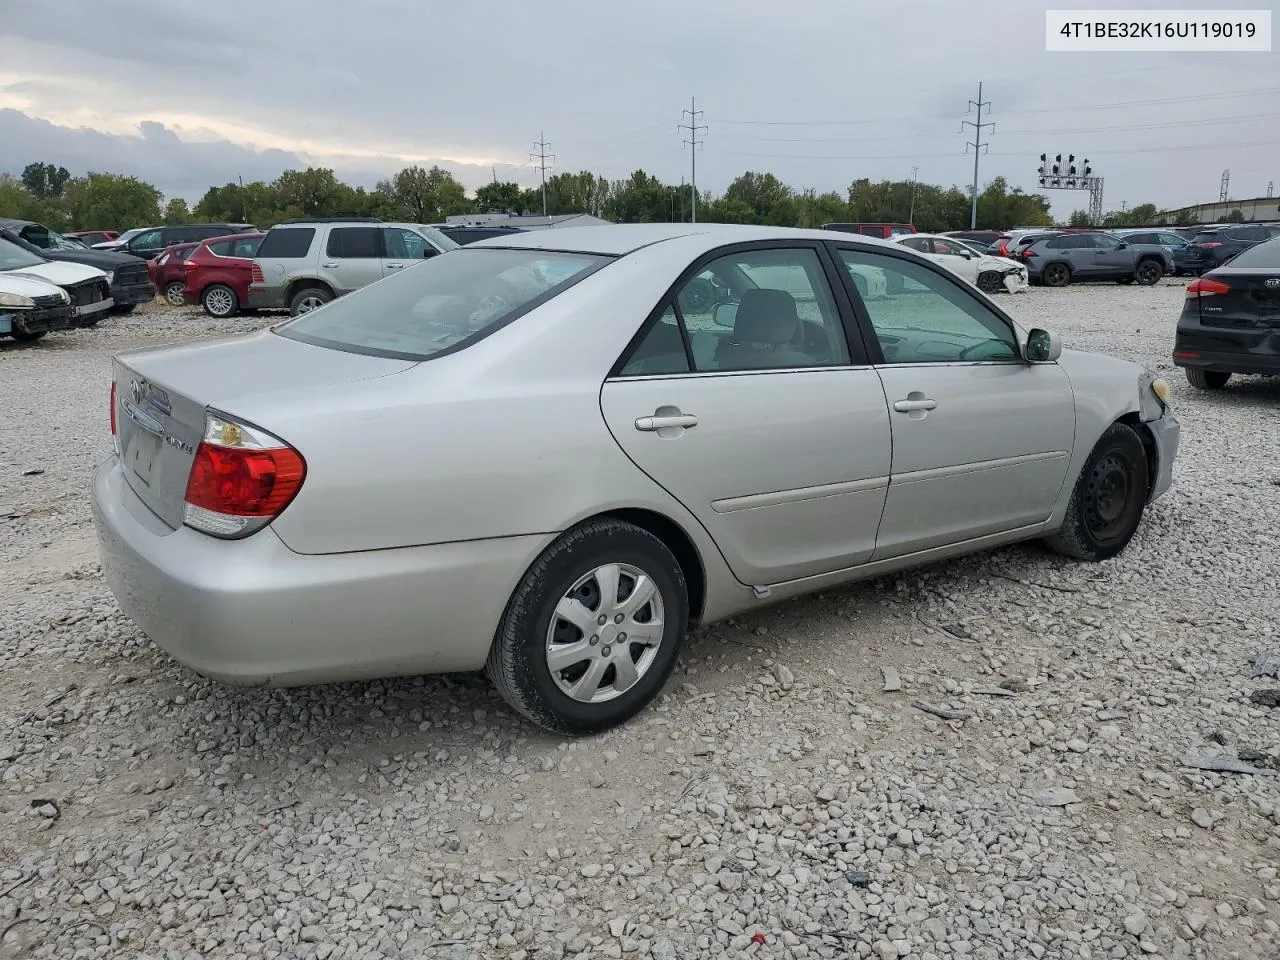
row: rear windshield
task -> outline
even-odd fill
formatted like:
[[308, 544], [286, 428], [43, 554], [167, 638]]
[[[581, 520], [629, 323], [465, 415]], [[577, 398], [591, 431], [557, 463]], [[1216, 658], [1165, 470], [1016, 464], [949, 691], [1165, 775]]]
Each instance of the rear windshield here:
[[1235, 268], [1258, 268], [1280, 270], [1280, 237], [1269, 240], [1247, 248], [1230, 260], [1230, 267]]
[[315, 345], [356, 353], [422, 361], [448, 350], [474, 342], [533, 307], [553, 297], [611, 258], [598, 255], [494, 248], [462, 248], [425, 261], [273, 328], [279, 335]]

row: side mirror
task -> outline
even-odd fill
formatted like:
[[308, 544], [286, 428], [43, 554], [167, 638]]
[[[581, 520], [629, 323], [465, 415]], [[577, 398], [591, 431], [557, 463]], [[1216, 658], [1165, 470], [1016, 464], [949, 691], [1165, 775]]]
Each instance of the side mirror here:
[[737, 303], [719, 303], [713, 308], [712, 315], [713, 322], [720, 326], [731, 328], [734, 326], [738, 305]]
[[1060, 336], [1053, 332], [1037, 328], [1030, 331], [1024, 349], [1024, 358], [1030, 362], [1050, 362], [1055, 361], [1060, 357], [1062, 350], [1062, 344]]

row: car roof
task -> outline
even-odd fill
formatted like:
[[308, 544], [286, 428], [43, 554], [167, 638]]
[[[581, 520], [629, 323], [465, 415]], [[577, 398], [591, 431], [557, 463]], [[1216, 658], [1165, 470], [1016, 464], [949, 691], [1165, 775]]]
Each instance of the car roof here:
[[864, 243], [868, 246], [887, 246], [889, 242], [878, 238], [823, 230], [731, 224], [688, 224], [655, 223], [651, 224], [614, 224], [532, 230], [506, 236], [484, 239], [468, 245], [468, 249], [487, 248], [537, 249], [620, 256], [653, 244], [686, 237], [703, 237], [706, 249], [734, 243], [774, 240], [818, 240], [826, 242]]
[[13, 228], [15, 227], [19, 228], [31, 225], [39, 225], [34, 221], [11, 218], [4, 218], [0, 217], [0, 226]]

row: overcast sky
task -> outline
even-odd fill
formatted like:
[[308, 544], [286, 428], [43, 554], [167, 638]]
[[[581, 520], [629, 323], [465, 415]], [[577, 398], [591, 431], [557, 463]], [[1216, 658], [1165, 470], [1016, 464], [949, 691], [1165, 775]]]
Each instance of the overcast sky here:
[[[980, 171], [1034, 191], [1040, 152], [1085, 155], [1106, 180], [1105, 207], [1153, 201], [1164, 208], [1217, 199], [1223, 168], [1230, 168], [1232, 198], [1265, 196], [1268, 180], [1280, 180], [1280, 54], [1046, 54], [1044, 9], [1107, 7], [1103, 2], [935, 0], [643, 0], [471, 0], [221, 0], [215, 5], [167, 0], [15, 2], [0, 3], [0, 173], [36, 160], [142, 176], [170, 195], [196, 200], [210, 183], [275, 177], [284, 168], [317, 163], [364, 185], [409, 163], [440, 163], [472, 188], [492, 178], [537, 181], [528, 156], [543, 131], [557, 171], [589, 170], [620, 179], [639, 167], [672, 183], [689, 176], [690, 155], [676, 126], [695, 95], [706, 143], [697, 156], [699, 188], [719, 192], [743, 170], [770, 170], [796, 187], [844, 191], [854, 178], [909, 178], [915, 166], [922, 181], [967, 184], [973, 173], [960, 123], [981, 79], [996, 127]], [[1127, 7], [1245, 8], [1251, 4], [1128, 0]], [[1087, 194], [1053, 193], [1056, 213], [1087, 206]]]

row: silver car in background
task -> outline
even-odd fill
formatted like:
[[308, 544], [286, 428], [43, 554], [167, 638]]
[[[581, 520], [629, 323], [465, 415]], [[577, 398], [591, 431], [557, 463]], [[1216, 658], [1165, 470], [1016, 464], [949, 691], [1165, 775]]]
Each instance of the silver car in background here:
[[290, 685], [428, 672], [485, 670], [514, 708], [543, 727], [580, 735], [626, 721], [661, 690], [690, 628], [792, 596], [1015, 541], [1043, 538], [1067, 556], [1098, 561], [1124, 550], [1150, 501], [1169, 488], [1179, 435], [1166, 384], [1130, 361], [1063, 350], [1053, 332], [1021, 329], [993, 302], [944, 268], [897, 244], [829, 232], [714, 225], [630, 225], [529, 232], [457, 249], [268, 330], [236, 338], [130, 352], [114, 360], [111, 408], [116, 451], [97, 471], [92, 494], [105, 574], [122, 607], [155, 642], [194, 670], [231, 683]]

